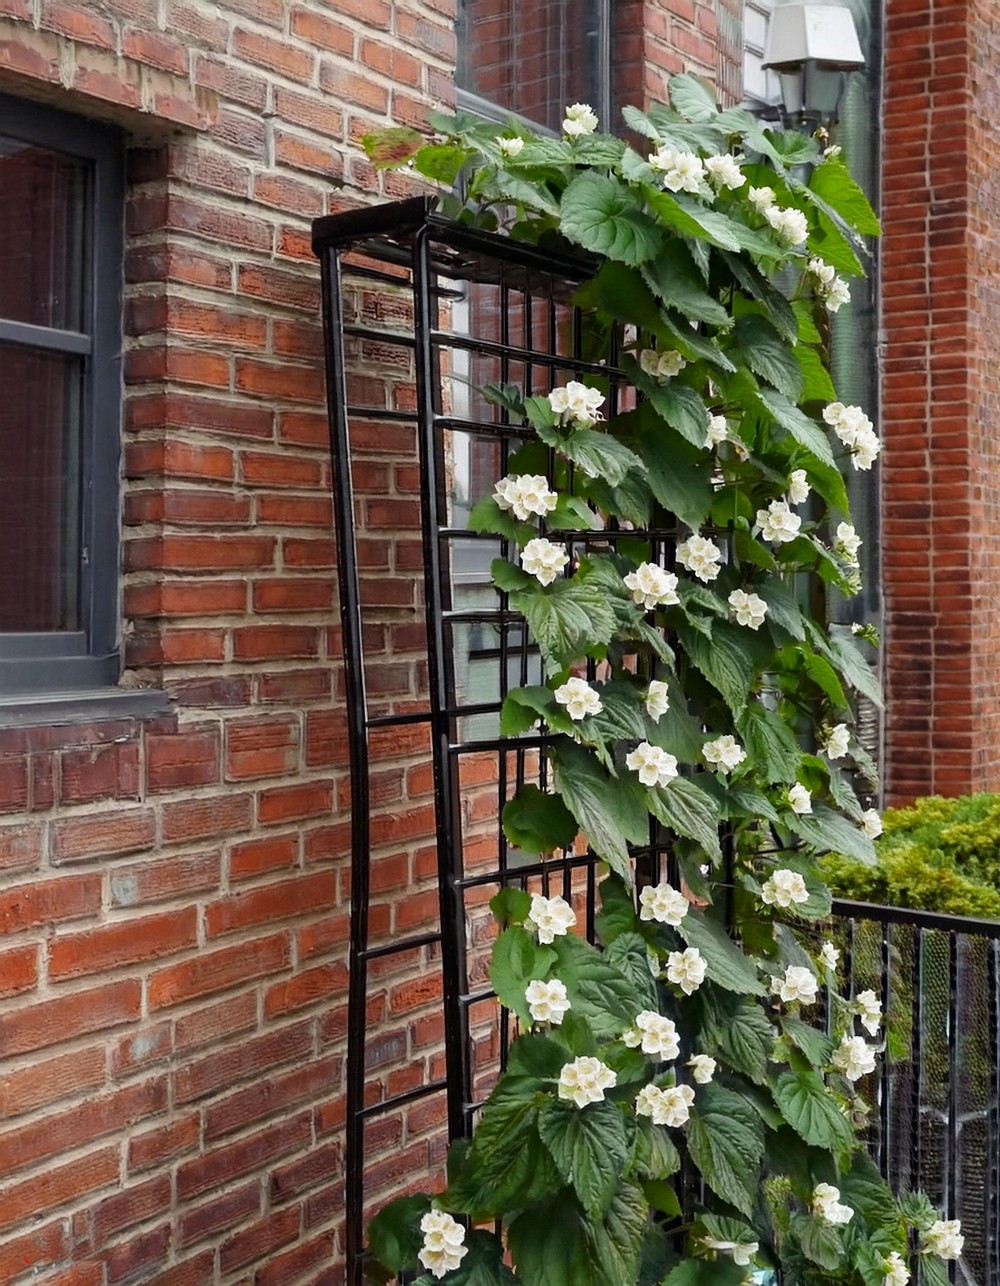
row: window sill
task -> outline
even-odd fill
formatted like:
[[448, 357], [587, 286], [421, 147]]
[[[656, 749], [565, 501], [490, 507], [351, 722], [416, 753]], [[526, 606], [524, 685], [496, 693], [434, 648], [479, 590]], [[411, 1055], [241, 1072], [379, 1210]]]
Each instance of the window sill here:
[[171, 708], [167, 694], [159, 689], [133, 689], [103, 687], [73, 691], [0, 695], [0, 728], [11, 728], [69, 724], [126, 718], [146, 718], [162, 714]]

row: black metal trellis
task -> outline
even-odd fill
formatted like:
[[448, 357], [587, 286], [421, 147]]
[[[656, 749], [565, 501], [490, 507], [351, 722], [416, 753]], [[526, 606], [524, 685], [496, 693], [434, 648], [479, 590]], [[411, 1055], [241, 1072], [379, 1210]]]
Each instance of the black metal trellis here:
[[[539, 660], [519, 616], [489, 586], [489, 558], [510, 554], [506, 542], [467, 530], [468, 508], [506, 472], [508, 458], [530, 435], [477, 393], [482, 384], [513, 382], [525, 392], [544, 392], [569, 378], [596, 377], [606, 381], [610, 414], [619, 401], [613, 336], [604, 355], [588, 351], [584, 315], [572, 298], [594, 266], [448, 222], [424, 198], [320, 219], [314, 226], [314, 246], [321, 261], [351, 776], [352, 841], [345, 1185], [348, 1282], [362, 1282], [368, 1140], [393, 1114], [428, 1101], [444, 1102], [449, 1137], [465, 1136], [505, 1053], [508, 1032], [484, 974], [490, 934], [483, 906], [490, 892], [510, 884], [575, 898], [592, 937], [596, 886], [594, 858], [584, 851], [537, 863], [509, 848], [498, 822], [503, 803], [526, 781], [547, 784], [541, 737], [500, 738], [498, 712], [508, 688], [533, 681]], [[896, 1187], [923, 1186], [951, 1217], [963, 1217], [969, 1241], [963, 1264], [952, 1268], [952, 1280], [967, 1286], [1000, 1286], [998, 1029], [1000, 932], [971, 922], [843, 903], [836, 907], [854, 993], [870, 986], [884, 996], [892, 1031], [888, 1055], [865, 1090], [874, 1106], [869, 1132], [874, 1157]], [[358, 437], [374, 432], [417, 452], [427, 700], [390, 699], [367, 681], [377, 647], [369, 643], [366, 589], [379, 576], [363, 572], [366, 532], [354, 477]], [[375, 737], [409, 745], [416, 734], [433, 766], [437, 926], [397, 934], [371, 920]], [[414, 1084], [375, 1083], [366, 1069], [380, 1058], [367, 1030], [374, 973], [410, 959], [441, 974], [445, 1061]], [[374, 351], [406, 371], [416, 398], [378, 404], [352, 381]], [[650, 532], [559, 532], [573, 551], [639, 533], [665, 567], [671, 565], [676, 532], [667, 522]], [[655, 879], [668, 855], [654, 829], [640, 857]], [[468, 767], [481, 770], [477, 790], [487, 792], [487, 821], [471, 814]], [[365, 305], [365, 292], [395, 300], [391, 309]], [[982, 1174], [981, 1196], [969, 1175]]]

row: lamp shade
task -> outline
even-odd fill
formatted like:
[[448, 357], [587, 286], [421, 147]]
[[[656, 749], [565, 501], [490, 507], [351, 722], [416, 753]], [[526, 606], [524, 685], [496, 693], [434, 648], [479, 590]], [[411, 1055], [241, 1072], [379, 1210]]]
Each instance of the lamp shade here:
[[799, 122], [810, 122], [827, 125], [835, 121], [843, 86], [844, 73], [864, 67], [864, 57], [850, 10], [836, 3], [814, 3], [809, 0], [788, 0], [775, 8], [771, 16], [762, 66], [777, 71], [781, 87], [783, 108], [787, 118]]

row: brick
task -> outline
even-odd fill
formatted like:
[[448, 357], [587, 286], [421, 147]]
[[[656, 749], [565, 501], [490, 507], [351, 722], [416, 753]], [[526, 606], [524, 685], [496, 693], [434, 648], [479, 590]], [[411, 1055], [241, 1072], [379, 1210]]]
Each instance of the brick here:
[[185, 1246], [196, 1243], [246, 1220], [251, 1216], [260, 1214], [261, 1199], [259, 1182], [255, 1180], [214, 1198], [209, 1201], [181, 1215], [179, 1244]]
[[200, 1121], [196, 1113], [192, 1113], [157, 1128], [131, 1136], [128, 1145], [128, 1167], [130, 1172], [135, 1172], [176, 1159], [186, 1153], [197, 1151], [200, 1135]]
[[161, 855], [140, 864], [116, 868], [110, 875], [110, 893], [112, 906], [125, 908], [187, 894], [209, 891], [219, 887], [221, 876], [221, 852], [219, 850], [173, 858]]
[[170, 1238], [170, 1228], [168, 1224], [163, 1224], [158, 1228], [130, 1236], [123, 1244], [105, 1250], [101, 1256], [106, 1280], [110, 1284], [127, 1281], [147, 1280], [149, 1272], [163, 1263], [166, 1256]]
[[325, 1001], [330, 995], [346, 990], [347, 980], [346, 966], [339, 962], [331, 965], [323, 965], [298, 973], [289, 980], [276, 983], [268, 989], [265, 999], [265, 1013], [268, 1019], [293, 1012], [321, 1001]]
[[[175, 1078], [177, 1103], [192, 1102], [223, 1089], [231, 1088], [242, 1080], [259, 1079], [267, 1072], [284, 1064], [304, 1061], [311, 1053], [313, 1042], [310, 1024], [302, 1022], [272, 1029], [264, 1034], [242, 1039], [237, 1043], [219, 1048], [178, 1068]], [[231, 1016], [222, 1035], [235, 1034]]]
[[255, 582], [252, 599], [254, 610], [259, 613], [278, 612], [330, 612], [334, 605], [334, 587], [331, 581], [301, 578], [296, 580], [282, 579]]
[[43, 828], [37, 824], [0, 826], [0, 871], [25, 871], [33, 869], [40, 864], [42, 856]]
[[302, 1114], [283, 1121], [236, 1142], [209, 1150], [203, 1155], [182, 1164], [177, 1171], [177, 1196], [185, 1202], [194, 1196], [213, 1188], [220, 1187], [281, 1157], [299, 1149], [308, 1142], [311, 1131], [309, 1114]]
[[261, 791], [257, 807], [258, 819], [263, 824], [327, 815], [330, 811], [332, 803], [332, 785], [325, 780], [300, 785], [280, 786]]
[[12, 1282], [28, 1269], [36, 1271], [51, 1266], [67, 1257], [69, 1244], [67, 1224], [62, 1219], [45, 1224], [21, 1235], [6, 1238], [0, 1248], [0, 1281]]
[[60, 756], [60, 798], [62, 802], [78, 804], [109, 798], [122, 799], [139, 798], [139, 750], [137, 745], [112, 745], [65, 752]]
[[6, 936], [37, 925], [62, 921], [95, 914], [101, 907], [101, 880], [99, 875], [90, 873], [78, 876], [64, 877], [13, 887], [0, 894], [0, 928]]
[[242, 660], [313, 658], [318, 656], [319, 646], [319, 631], [313, 626], [259, 625], [241, 628], [233, 631], [233, 655], [235, 659]]
[[340, 1058], [328, 1057], [281, 1074], [272, 1074], [209, 1105], [205, 1110], [205, 1140], [212, 1140], [247, 1128], [273, 1116], [282, 1115], [297, 1104], [309, 1103], [325, 1091], [340, 1066]]
[[115, 48], [116, 32], [112, 22], [84, 7], [64, 3], [60, 0], [46, 0], [42, 7], [40, 25], [77, 41], [110, 50]]
[[97, 1045], [43, 1060], [0, 1076], [0, 1116], [6, 1121], [41, 1106], [47, 1106], [74, 1095], [91, 1090], [103, 1084], [106, 1079], [104, 1050]]
[[0, 998], [13, 996], [32, 989], [37, 985], [39, 948], [37, 945], [27, 945], [0, 952]]
[[147, 789], [153, 793], [216, 783], [221, 779], [221, 740], [218, 728], [203, 731], [194, 730], [161, 736], [150, 735], [146, 740], [145, 753]]
[[224, 1271], [231, 1271], [256, 1259], [268, 1257], [270, 1253], [296, 1239], [299, 1233], [300, 1215], [297, 1209], [291, 1208], [274, 1213], [247, 1229], [236, 1234], [223, 1244], [220, 1251], [220, 1265]]
[[20, 756], [16, 757], [6, 756], [0, 759], [0, 812], [26, 812], [28, 801], [28, 760]]
[[53, 1213], [62, 1206], [87, 1194], [116, 1183], [119, 1171], [119, 1156], [117, 1147], [108, 1147], [76, 1158], [69, 1162], [19, 1181], [0, 1186], [0, 1228], [13, 1227], [40, 1209]]
[[274, 558], [275, 542], [272, 537], [242, 536], [222, 536], [214, 538], [204, 535], [195, 537], [169, 536], [128, 540], [126, 544], [126, 569], [132, 571], [165, 568], [178, 572], [184, 571], [231, 570], [272, 567]]
[[286, 968], [290, 962], [290, 945], [286, 934], [277, 935], [213, 951], [204, 951], [197, 957], [154, 972], [148, 982], [148, 1003], [151, 1010], [160, 1009], [236, 987]]
[[252, 809], [250, 796], [245, 794], [231, 794], [221, 797], [206, 797], [164, 804], [162, 818], [163, 837], [165, 842], [185, 842], [229, 834], [246, 829], [250, 822]]
[[48, 972], [52, 981], [112, 970], [144, 961], [166, 957], [197, 945], [198, 939], [198, 911], [193, 906], [164, 913], [105, 925], [79, 933], [59, 936], [50, 941], [48, 948]]
[[291, 774], [297, 768], [299, 759], [300, 727], [298, 719], [287, 717], [273, 717], [235, 721], [228, 724], [226, 731], [226, 776], [228, 780], [242, 780]]
[[6, 1057], [46, 1047], [92, 1032], [100, 1031], [139, 1019], [141, 1003], [141, 984], [133, 979], [106, 983], [103, 987], [47, 1000], [37, 1000], [27, 1009], [7, 1009], [0, 1013], [0, 1047]]
[[93, 857], [108, 858], [136, 852], [151, 847], [154, 843], [156, 826], [154, 813], [149, 809], [130, 809], [87, 816], [68, 817], [54, 823], [52, 830], [52, 853], [54, 861], [70, 861]]
[[328, 1265], [334, 1257], [333, 1234], [326, 1231], [319, 1236], [279, 1254], [269, 1253], [266, 1263], [256, 1271], [255, 1286], [282, 1286], [309, 1273], [314, 1274], [309, 1280], [318, 1280], [315, 1275], [323, 1265]]
[[335, 891], [335, 880], [332, 872], [321, 872], [316, 874], [294, 876], [280, 882], [256, 887], [219, 902], [209, 904], [205, 910], [205, 926], [209, 939], [242, 929], [325, 909], [332, 901]]

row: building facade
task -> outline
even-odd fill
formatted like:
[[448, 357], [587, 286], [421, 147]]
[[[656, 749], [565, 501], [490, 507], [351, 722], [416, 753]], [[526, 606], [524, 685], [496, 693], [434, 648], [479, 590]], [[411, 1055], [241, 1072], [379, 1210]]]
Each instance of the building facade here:
[[[388, 123], [424, 126], [427, 111], [456, 103], [536, 117], [592, 89], [603, 109], [664, 97], [669, 74], [693, 69], [735, 102], [768, 5], [735, 0], [593, 0], [579, 40], [564, 42], [580, 5], [430, 0], [0, 0], [0, 482], [0, 873], [0, 1282], [335, 1283], [342, 1280], [345, 982], [350, 896], [345, 733], [317, 272], [308, 234], [313, 217], [419, 190], [407, 173], [376, 174], [359, 139]], [[993, 651], [999, 597], [995, 331], [997, 39], [987, 0], [886, 0], [881, 355], [885, 448], [882, 547], [888, 694], [886, 764], [891, 798], [1000, 785], [1000, 688]], [[368, 681], [388, 702], [421, 695], [416, 468], [373, 433], [356, 475], [378, 663]], [[434, 917], [432, 783], [422, 745], [394, 748], [373, 798], [373, 879], [389, 932], [410, 930]], [[382, 979], [369, 1016], [386, 1085], [433, 1074], [441, 1053], [437, 985], [417, 959]], [[414, 1112], [385, 1121], [373, 1188], [389, 1191], [440, 1161], [440, 1118]], [[412, 373], [375, 347], [361, 354], [364, 401], [394, 410], [413, 405]], [[390, 305], [372, 292], [372, 316]]]

